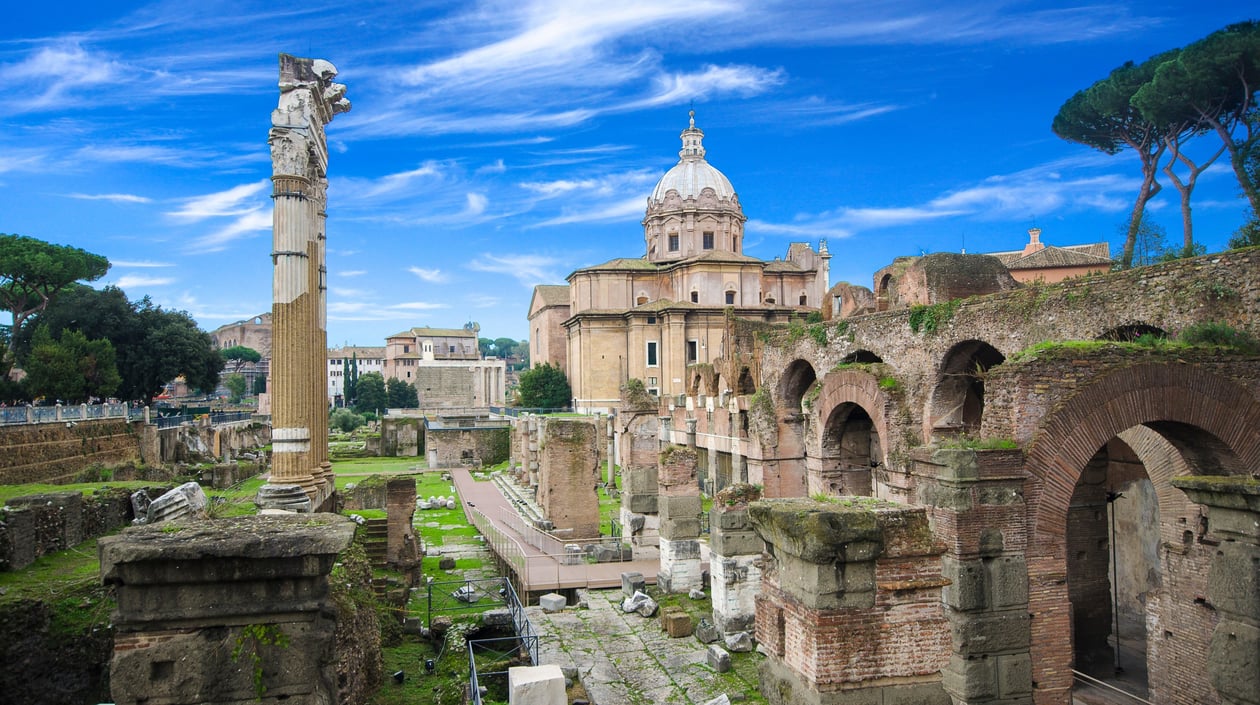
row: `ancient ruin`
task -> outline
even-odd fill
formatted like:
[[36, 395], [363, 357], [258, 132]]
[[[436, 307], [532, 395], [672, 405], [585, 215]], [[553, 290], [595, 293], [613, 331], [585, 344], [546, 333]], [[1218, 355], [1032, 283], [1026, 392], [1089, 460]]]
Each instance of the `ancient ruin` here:
[[333, 82], [337, 69], [328, 61], [280, 55], [280, 102], [273, 114], [269, 138], [273, 168], [274, 229], [272, 258], [274, 267], [271, 396], [273, 432], [273, 459], [270, 483], [259, 498], [264, 504], [280, 501], [291, 507], [293, 503], [283, 498], [300, 490], [316, 508], [332, 494], [332, 477], [327, 455], [326, 370], [326, 298], [325, 231], [328, 152], [324, 128], [336, 115], [351, 109], [344, 85]]

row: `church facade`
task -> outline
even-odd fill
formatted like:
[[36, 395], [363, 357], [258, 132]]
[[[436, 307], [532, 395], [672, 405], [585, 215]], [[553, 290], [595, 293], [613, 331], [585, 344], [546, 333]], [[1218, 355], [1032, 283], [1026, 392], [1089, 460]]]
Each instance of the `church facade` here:
[[[807, 243], [791, 243], [785, 258], [765, 261], [743, 254], [745, 213], [730, 179], [707, 162], [702, 130], [696, 127], [693, 113], [688, 127], [681, 133], [680, 161], [659, 180], [648, 199], [643, 225], [646, 254], [637, 258], [619, 258], [571, 272], [565, 286], [537, 286], [529, 313], [533, 364], [554, 363], [566, 371], [578, 410], [608, 409], [617, 405], [622, 383], [639, 378], [653, 394], [670, 396], [687, 393], [688, 367], [707, 365], [722, 355], [722, 331], [727, 316], [780, 322], [820, 310], [829, 286], [829, 258], [825, 242], [816, 250]], [[736, 380], [719, 380], [719, 384], [734, 389]]]

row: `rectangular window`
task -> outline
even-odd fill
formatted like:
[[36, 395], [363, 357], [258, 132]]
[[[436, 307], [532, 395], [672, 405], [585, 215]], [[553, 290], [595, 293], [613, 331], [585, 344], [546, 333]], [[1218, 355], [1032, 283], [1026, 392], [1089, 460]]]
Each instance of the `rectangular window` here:
[[693, 303], [698, 303], [698, 292], [693, 290], [690, 294], [690, 301]]
[[648, 381], [649, 385], [653, 385], [654, 386], [658, 384], [658, 378], [656, 377], [649, 377]]
[[725, 303], [728, 305], [733, 305], [735, 302], [735, 291], [726, 291], [725, 294]]
[[654, 387], [650, 387], [646, 390], [651, 396], [659, 397], [659, 389]]
[[676, 234], [669, 234], [669, 251], [679, 251], [679, 236]]
[[449, 352], [453, 354], [454, 352], [455, 354], [456, 349], [454, 345], [450, 345], [449, 348]]
[[647, 324], [652, 325], [656, 324], [656, 317], [654, 316], [648, 316], [647, 319]]
[[703, 248], [707, 250], [708, 249], [714, 249], [714, 232], [703, 232]]
[[698, 340], [689, 340], [687, 343], [687, 362], [693, 363], [698, 361]]
[[649, 367], [654, 367], [658, 366], [658, 341], [648, 341], [646, 349], [646, 365]]
[[409, 353], [410, 349], [410, 345], [403, 345], [403, 353]]

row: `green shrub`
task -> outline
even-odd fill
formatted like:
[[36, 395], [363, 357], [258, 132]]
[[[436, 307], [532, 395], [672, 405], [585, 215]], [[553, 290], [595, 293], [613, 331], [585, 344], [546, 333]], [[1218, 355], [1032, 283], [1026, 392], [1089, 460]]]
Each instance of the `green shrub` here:
[[1246, 331], [1238, 330], [1227, 324], [1218, 322], [1204, 322], [1191, 325], [1181, 331], [1178, 337], [1178, 341], [1189, 345], [1201, 345], [1227, 347], [1245, 353], [1260, 353], [1260, 342]]
[[353, 412], [349, 409], [341, 408], [334, 411], [330, 416], [329, 423], [331, 427], [346, 433], [349, 433], [362, 426], [366, 423], [364, 416]]

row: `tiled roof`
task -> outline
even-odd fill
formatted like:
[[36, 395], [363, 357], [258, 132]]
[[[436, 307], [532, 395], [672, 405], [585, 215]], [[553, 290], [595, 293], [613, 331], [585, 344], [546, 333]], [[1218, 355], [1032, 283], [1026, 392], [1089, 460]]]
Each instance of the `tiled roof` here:
[[544, 306], [551, 306], [568, 305], [570, 302], [570, 294], [568, 285], [539, 285], [535, 287], [535, 294], [541, 299]]
[[[1063, 267], [1094, 266], [1110, 266], [1110, 257], [1094, 254], [1081, 248], [1064, 248], [1048, 246], [1043, 249], [1026, 256], [1021, 256], [1002, 263], [1009, 269], [1015, 270]], [[1107, 243], [1101, 243], [1105, 248]]]
[[769, 273], [786, 272], [801, 272], [805, 271], [796, 263], [784, 260], [768, 262], [762, 271]]
[[575, 270], [575, 272], [614, 270], [634, 270], [649, 271], [658, 269], [658, 265], [649, 261], [644, 258], [617, 258], [607, 262]]

